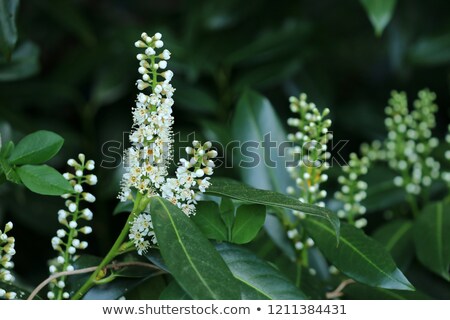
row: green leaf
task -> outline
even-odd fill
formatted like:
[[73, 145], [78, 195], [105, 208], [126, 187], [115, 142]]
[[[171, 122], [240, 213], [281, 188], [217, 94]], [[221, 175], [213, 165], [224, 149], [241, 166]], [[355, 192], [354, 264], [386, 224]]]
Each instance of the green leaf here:
[[15, 169], [18, 175], [26, 187], [33, 192], [40, 194], [47, 195], [60, 195], [74, 192], [73, 188], [67, 180], [57, 171], [53, 168], [49, 166], [45, 165], [25, 165]]
[[286, 300], [293, 300], [306, 299], [306, 296], [282, 274], [268, 263], [260, 259], [250, 251], [239, 246], [226, 243], [220, 243], [215, 246], [229, 267], [235, 278], [239, 280], [239, 284], [241, 289], [242, 299], [249, 299], [253, 300], [257, 299]]
[[169, 283], [169, 284], [164, 290], [161, 294], [159, 298], [161, 300], [192, 300], [192, 299], [180, 286], [175, 280], [174, 280]]
[[214, 178], [210, 180], [212, 184], [206, 191], [207, 194], [230, 197], [231, 198], [244, 201], [250, 203], [260, 204], [268, 206], [272, 206], [301, 211], [306, 214], [315, 216], [324, 219], [331, 225], [334, 230], [335, 236], [339, 237], [339, 225], [340, 223], [338, 217], [327, 208], [320, 207], [313, 205], [302, 203], [295, 198], [279, 193], [268, 190], [264, 190], [256, 189], [231, 179], [221, 178]]
[[11, 81], [24, 79], [29, 77], [35, 74], [39, 71], [39, 48], [33, 43], [28, 41], [21, 44], [16, 48], [12, 54], [10, 62], [0, 56], [0, 81]]
[[5, 57], [7, 61], [10, 59], [12, 50], [16, 44], [17, 40], [17, 30], [15, 21], [18, 8], [19, 4], [19, 0], [0, 0], [0, 50]]
[[407, 267], [414, 257], [414, 248], [412, 227], [413, 223], [408, 220], [396, 220], [383, 225], [375, 231], [372, 237], [384, 245], [386, 249], [394, 259], [399, 267], [403, 270]]
[[240, 299], [240, 293], [235, 279], [223, 260], [212, 245], [196, 226], [179, 208], [163, 198], [157, 197], [153, 197], [150, 205], [152, 218], [154, 229], [162, 255], [171, 273], [183, 289], [194, 299]]
[[266, 215], [266, 210], [265, 206], [257, 204], [252, 204], [250, 205], [242, 205], [237, 208], [236, 212], [236, 216], [232, 230], [232, 237], [231, 242], [238, 244], [242, 244], [247, 243], [254, 239], [261, 228], [264, 224], [265, 219]]
[[16, 165], [29, 164], [40, 164], [50, 159], [56, 155], [61, 148], [64, 142], [63, 138], [57, 134], [49, 131], [41, 130], [28, 135], [21, 140], [19, 142], [12, 152], [8, 160], [12, 164]]
[[439, 275], [450, 282], [450, 231], [450, 200], [430, 204], [424, 208], [414, 224], [414, 239], [418, 258], [422, 264], [426, 266], [430, 270]]
[[419, 40], [413, 45], [408, 53], [408, 59], [413, 63], [417, 65], [432, 67], [435, 66], [444, 65], [450, 62], [450, 34], [447, 33], [432, 37], [426, 38]]
[[359, 282], [372, 286], [389, 289], [408, 290], [415, 290], [402, 273], [396, 266], [394, 262], [383, 246], [366, 235], [359, 229], [347, 224], [341, 224], [341, 232], [339, 245], [337, 247], [334, 237], [334, 230], [321, 220], [313, 218], [307, 218], [303, 222], [306, 229], [326, 258], [342, 272], [351, 278]]
[[[31, 291], [29, 291], [18, 286], [14, 283], [13, 284], [2, 282], [4, 281], [0, 281], [0, 288], [5, 290], [7, 292], [14, 292], [17, 294], [16, 299], [23, 300], [27, 298], [31, 293]], [[33, 299], [38, 300], [39, 300], [42, 298], [38, 295]], [[2, 300], [1, 296], [0, 299], [1, 300]]]
[[357, 283], [353, 283], [345, 287], [343, 291], [345, 296], [351, 299], [358, 300], [427, 300], [432, 298], [424, 294], [417, 291], [411, 292], [413, 291], [390, 290], [381, 288], [376, 288]]
[[[253, 91], [246, 90], [240, 98], [236, 108], [236, 112], [232, 121], [232, 126], [233, 138], [244, 143], [252, 143], [255, 145], [247, 145], [247, 153], [253, 152], [256, 160], [255, 163], [247, 163], [251, 160], [240, 150], [236, 157], [240, 162], [239, 167], [243, 181], [255, 187], [270, 190], [276, 190], [283, 193], [291, 180], [286, 169], [286, 156], [280, 156], [279, 144], [287, 139], [285, 131], [268, 99]], [[271, 146], [267, 140], [270, 136], [270, 142], [276, 142], [275, 147]]]
[[391, 20], [395, 7], [397, 0], [360, 0], [360, 1], [365, 9], [374, 29], [377, 36], [381, 36], [385, 28]]
[[222, 197], [221, 199], [220, 206], [220, 211], [221, 217], [230, 233], [230, 237], [231, 235], [231, 229], [233, 225], [235, 217], [234, 213], [235, 211], [234, 205], [232, 200], [230, 198], [226, 197]]
[[227, 229], [224, 223], [221, 218], [218, 205], [214, 202], [210, 201], [202, 201], [197, 204], [196, 209], [196, 214], [191, 218], [204, 235], [210, 239], [221, 241], [227, 240]]
[[119, 202], [116, 206], [113, 211], [113, 215], [116, 215], [120, 213], [127, 212], [131, 212], [133, 208], [134, 204], [132, 201], [127, 201], [123, 202]]

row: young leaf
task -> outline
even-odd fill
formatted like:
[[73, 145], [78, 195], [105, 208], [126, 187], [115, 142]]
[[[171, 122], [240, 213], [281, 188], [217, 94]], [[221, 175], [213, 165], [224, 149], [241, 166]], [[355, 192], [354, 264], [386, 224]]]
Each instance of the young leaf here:
[[50, 159], [58, 153], [64, 142], [63, 138], [55, 133], [49, 131], [41, 130], [25, 136], [17, 145], [13, 150], [8, 160], [12, 164], [16, 165], [29, 164], [40, 164]]
[[214, 202], [210, 201], [202, 201], [197, 204], [196, 209], [196, 214], [191, 218], [204, 235], [210, 239], [221, 241], [227, 240], [227, 229], [224, 223], [221, 218], [218, 205]]
[[242, 295], [242, 299], [250, 299], [291, 300], [306, 299], [306, 295], [302, 292], [283, 275], [269, 264], [255, 255], [250, 251], [239, 246], [226, 243], [222, 243], [215, 245], [218, 251], [227, 264], [236, 279], [238, 279]]
[[25, 165], [15, 169], [18, 175], [26, 187], [33, 192], [40, 194], [47, 195], [60, 195], [73, 192], [73, 188], [67, 180], [57, 171], [53, 168], [46, 165]]
[[334, 237], [334, 230], [321, 220], [313, 218], [308, 218], [304, 220], [304, 226], [326, 258], [342, 272], [351, 278], [357, 281], [371, 286], [389, 289], [406, 290], [415, 290], [402, 273], [396, 266], [394, 262], [383, 246], [366, 235], [360, 230], [348, 224], [342, 224], [339, 244], [337, 247]]
[[375, 231], [372, 237], [384, 245], [386, 249], [391, 255], [402, 270], [408, 266], [414, 256], [414, 248], [412, 227], [413, 223], [407, 220], [396, 220], [385, 224]]
[[295, 198], [279, 193], [268, 190], [264, 190], [256, 189], [231, 179], [219, 178], [214, 178], [210, 180], [212, 184], [206, 191], [207, 194], [222, 196], [224, 196], [251, 203], [284, 208], [301, 211], [307, 214], [322, 218], [330, 224], [334, 230], [335, 236], [339, 237], [339, 225], [340, 223], [337, 215], [333, 214], [329, 209], [308, 204], [302, 203]]
[[234, 213], [235, 210], [234, 205], [231, 199], [227, 197], [223, 197], [221, 198], [220, 207], [220, 211], [221, 217], [225, 224], [228, 230], [229, 229], [230, 231], [230, 235], [231, 233], [231, 229], [235, 218]]
[[0, 3], [0, 50], [2, 54], [6, 57], [6, 61], [10, 59], [11, 53], [17, 41], [17, 30], [15, 21], [18, 8], [19, 4], [19, 0], [2, 0]]
[[366, 11], [374, 29], [377, 36], [381, 36], [383, 31], [390, 21], [392, 17], [395, 7], [397, 0], [360, 0]]
[[196, 226], [179, 208], [163, 198], [157, 197], [153, 197], [150, 206], [150, 210], [156, 236], [163, 257], [171, 273], [183, 289], [194, 299], [240, 299], [240, 294], [239, 288], [235, 279], [225, 263], [212, 245]]
[[448, 208], [450, 207], [450, 200], [430, 204], [423, 209], [421, 214], [416, 221], [414, 227], [414, 237], [417, 255], [420, 262], [428, 268], [448, 281], [450, 281], [450, 231], [450, 212]]
[[236, 212], [236, 216], [232, 230], [232, 237], [231, 242], [238, 244], [242, 244], [247, 243], [254, 239], [254, 238], [264, 224], [265, 219], [266, 215], [266, 207], [258, 204], [252, 204], [250, 205], [242, 205], [237, 208]]

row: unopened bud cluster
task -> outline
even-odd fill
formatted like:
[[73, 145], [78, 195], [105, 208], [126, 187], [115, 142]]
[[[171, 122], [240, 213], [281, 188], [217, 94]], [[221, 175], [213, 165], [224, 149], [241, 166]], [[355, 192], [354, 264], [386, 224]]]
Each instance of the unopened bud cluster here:
[[[16, 252], [14, 248], [15, 246], [15, 238], [10, 236], [9, 237], [7, 233], [13, 228], [12, 222], [8, 222], [5, 226], [3, 231], [0, 230], [0, 281], [8, 284], [12, 284], [15, 279], [10, 270], [14, 267], [14, 263], [11, 261]], [[0, 282], [0, 299], [4, 299], [11, 300], [17, 298], [17, 293], [12, 291], [8, 291], [2, 288]]]
[[[446, 149], [444, 156], [446, 161], [447, 161], [447, 169], [450, 162], [450, 123], [448, 126], [448, 131], [445, 138], [446, 146], [447, 146]], [[443, 172], [442, 173], [442, 179], [447, 183], [449, 190], [450, 188], [450, 171], [445, 171]]]
[[[330, 158], [330, 154], [327, 150], [327, 144], [332, 137], [332, 133], [328, 131], [331, 125], [331, 120], [326, 118], [330, 111], [327, 107], [321, 113], [314, 103], [308, 103], [306, 94], [301, 94], [299, 98], [293, 97], [290, 98], [290, 110], [298, 116], [288, 119], [288, 125], [298, 130], [293, 134], [288, 134], [288, 140], [294, 142], [294, 147], [289, 150], [294, 159], [298, 160], [298, 165], [294, 167], [289, 167], [288, 170], [291, 176], [295, 181], [297, 189], [300, 194], [299, 201], [324, 206], [323, 200], [326, 196], [326, 190], [320, 190], [321, 183], [327, 181], [328, 177], [324, 172], [329, 168], [329, 163], [326, 161]], [[290, 194], [297, 195], [296, 188], [290, 186], [287, 191]]]
[[[73, 193], [62, 195], [65, 200], [66, 209], [62, 209], [58, 211], [58, 221], [64, 227], [57, 230], [56, 235], [51, 241], [53, 249], [59, 254], [51, 263], [49, 269], [50, 274], [65, 271], [74, 271], [73, 263], [75, 262], [78, 251], [88, 248], [88, 242], [79, 239], [79, 235], [87, 235], [92, 233], [92, 228], [84, 223], [93, 219], [93, 213], [88, 207], [81, 207], [82, 202], [91, 203], [95, 202], [96, 198], [90, 193], [84, 190], [86, 185], [91, 186], [97, 184], [97, 176], [89, 172], [95, 169], [95, 164], [93, 160], [86, 160], [85, 154], [78, 154], [78, 161], [74, 159], [68, 159], [67, 164], [73, 168], [73, 172], [68, 172], [63, 174], [64, 178], [68, 180], [74, 189]], [[69, 299], [69, 292], [65, 291], [65, 277], [61, 277], [53, 281], [50, 285], [50, 291], [46, 294], [49, 299]]]
[[344, 174], [338, 177], [338, 181], [341, 186], [340, 190], [335, 193], [335, 198], [343, 204], [343, 208], [337, 211], [338, 217], [342, 219], [346, 219], [349, 223], [354, 225], [358, 228], [361, 228], [367, 225], [367, 219], [358, 217], [365, 214], [366, 208], [361, 203], [366, 197], [367, 183], [359, 178], [368, 172], [369, 160], [367, 157], [363, 157], [359, 158], [355, 153], [351, 153], [348, 165], [343, 167], [342, 170]]

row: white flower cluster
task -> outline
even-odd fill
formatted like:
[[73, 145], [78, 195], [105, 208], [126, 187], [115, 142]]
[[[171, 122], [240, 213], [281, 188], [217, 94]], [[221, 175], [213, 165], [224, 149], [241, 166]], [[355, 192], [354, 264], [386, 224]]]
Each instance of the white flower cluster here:
[[394, 179], [394, 184], [405, 189], [408, 193], [416, 195], [420, 193], [422, 187], [429, 187], [434, 179], [438, 179], [440, 164], [431, 155], [432, 151], [438, 146], [438, 139], [432, 136], [431, 130], [435, 127], [435, 114], [437, 110], [437, 105], [433, 102], [436, 98], [435, 94], [427, 90], [421, 90], [418, 95], [418, 99], [414, 101], [414, 110], [410, 112], [407, 105], [407, 98], [405, 92], [393, 92], [388, 106], [385, 110], [387, 117], [385, 120], [385, 124], [388, 131], [388, 137], [386, 141], [386, 159], [390, 167], [401, 174]]
[[[56, 235], [51, 241], [53, 249], [58, 252], [58, 257], [53, 260], [49, 268], [50, 274], [65, 271], [74, 271], [73, 263], [76, 259], [76, 255], [77, 251], [88, 248], [88, 242], [82, 241], [78, 238], [80, 234], [88, 234], [92, 233], [92, 228], [86, 225], [82, 226], [82, 220], [91, 221], [93, 217], [92, 211], [88, 208], [80, 208], [82, 201], [90, 203], [95, 202], [96, 198], [91, 193], [84, 191], [83, 185], [93, 185], [97, 184], [97, 179], [96, 175], [84, 171], [94, 171], [95, 165], [93, 160], [86, 160], [84, 153], [78, 155], [79, 162], [74, 159], [68, 159], [67, 164], [74, 169], [74, 173], [67, 173], [63, 174], [64, 178], [68, 180], [73, 187], [74, 192], [70, 194], [66, 194], [62, 196], [66, 200], [65, 205], [67, 209], [62, 209], [58, 211], [58, 221], [65, 227], [57, 230]], [[69, 292], [64, 291], [65, 285], [65, 277], [61, 277], [50, 284], [50, 290], [47, 294], [48, 299], [69, 299]]]
[[[3, 233], [0, 229], [0, 281], [11, 284], [15, 279], [10, 270], [14, 267], [14, 263], [11, 261], [16, 252], [14, 248], [15, 246], [15, 238], [7, 235], [7, 234], [13, 227], [12, 222], [8, 222], [5, 226]], [[8, 292], [0, 287], [0, 298], [5, 299], [11, 300], [16, 298], [17, 293], [12, 291]]]
[[[444, 155], [445, 159], [450, 163], [450, 123], [448, 126], [448, 133], [447, 133], [445, 138], [447, 146], [447, 148]], [[450, 172], [446, 171], [442, 172], [442, 178], [448, 185], [450, 189]]]
[[[194, 186], [203, 193], [210, 184], [208, 176], [212, 175], [214, 166], [212, 159], [217, 156], [217, 152], [211, 149], [210, 141], [202, 144], [198, 141], [193, 141], [193, 147], [185, 148], [189, 159], [180, 159], [180, 165], [176, 171], [176, 178], [168, 178], [168, 166], [173, 157], [173, 144], [172, 127], [174, 120], [172, 114], [172, 107], [174, 103], [172, 97], [175, 90], [170, 83], [174, 73], [166, 69], [171, 53], [166, 49], [162, 50], [163, 45], [161, 33], [157, 33], [151, 37], [143, 33], [140, 40], [135, 43], [136, 47], [145, 49], [143, 53], [138, 54], [137, 58], [140, 62], [139, 72], [143, 78], [137, 81], [138, 90], [151, 89], [150, 95], [140, 93], [137, 97], [136, 106], [133, 110], [133, 131], [130, 136], [131, 146], [125, 153], [127, 167], [121, 183], [122, 188], [119, 197], [122, 202], [132, 198], [132, 189], [136, 190], [143, 195], [149, 197], [157, 195], [167, 199], [182, 210], [188, 216], [195, 213], [195, 195]], [[151, 242], [156, 243], [150, 215], [145, 213], [136, 217], [131, 226], [129, 237], [134, 243], [139, 254], [146, 252]]]
[[366, 198], [367, 182], [360, 180], [360, 176], [366, 174], [370, 163], [368, 157], [363, 157], [359, 158], [355, 153], [351, 153], [348, 165], [343, 167], [342, 169], [345, 174], [338, 177], [338, 181], [341, 186], [341, 189], [335, 193], [335, 198], [343, 203], [343, 208], [337, 212], [339, 218], [343, 219], [347, 219], [349, 223], [354, 225], [358, 228], [364, 228], [367, 224], [367, 220], [364, 218], [354, 219], [361, 215], [365, 214], [366, 209], [360, 202]]
[[[320, 190], [320, 183], [327, 181], [328, 177], [324, 172], [330, 167], [328, 161], [330, 154], [327, 150], [327, 144], [332, 137], [329, 127], [331, 126], [331, 119], [325, 119], [330, 111], [327, 107], [321, 113], [314, 103], [308, 103], [306, 94], [301, 94], [299, 98], [293, 97], [290, 98], [290, 108], [292, 112], [296, 113], [298, 117], [288, 119], [288, 125], [297, 128], [297, 133], [288, 135], [288, 140], [294, 142], [295, 146], [289, 150], [294, 159], [298, 160], [298, 166], [287, 168], [291, 176], [295, 181], [301, 195], [299, 201], [324, 206], [322, 199], [326, 197], [326, 190]], [[295, 187], [288, 187], [287, 193], [291, 194], [296, 194]]]

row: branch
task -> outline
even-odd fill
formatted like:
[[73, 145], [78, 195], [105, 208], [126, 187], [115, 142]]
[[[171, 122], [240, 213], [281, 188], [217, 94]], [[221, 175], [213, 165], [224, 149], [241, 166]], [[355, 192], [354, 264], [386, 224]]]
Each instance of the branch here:
[[326, 298], [328, 299], [332, 299], [337, 298], [342, 296], [343, 294], [342, 290], [347, 286], [356, 282], [352, 279], [349, 279], [342, 281], [334, 291], [326, 293]]
[[[89, 267], [70, 271], [65, 271], [53, 274], [37, 286], [29, 296], [26, 300], [32, 300], [44, 287], [52, 281], [63, 276], [67, 276], [87, 273], [92, 272], [96, 270], [98, 266]], [[104, 267], [104, 269], [108, 269], [117, 270], [125, 267], [134, 266], [139, 266], [159, 270], [159, 268], [152, 264], [147, 263], [143, 262], [136, 261], [134, 262], [128, 262], [112, 263]]]

